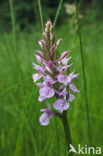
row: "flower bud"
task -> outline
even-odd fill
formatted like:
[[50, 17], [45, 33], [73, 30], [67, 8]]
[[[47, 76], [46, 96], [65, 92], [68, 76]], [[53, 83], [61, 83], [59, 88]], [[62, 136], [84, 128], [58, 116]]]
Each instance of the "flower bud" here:
[[59, 46], [62, 40], [63, 39], [59, 39], [56, 44], [58, 46]]
[[45, 27], [45, 36], [48, 31], [47, 27], [46, 29]]
[[39, 43], [39, 46], [43, 49], [45, 43], [44, 40], [41, 40], [37, 43]]
[[50, 32], [54, 31], [53, 30], [53, 26], [51, 24], [50, 28]]
[[45, 25], [47, 28], [51, 26], [51, 21], [47, 21], [47, 23]]
[[54, 38], [55, 40], [54, 33], [51, 33], [50, 38], [50, 39], [54, 44]]
[[42, 52], [38, 50], [35, 51], [42, 57], [44, 56]]
[[69, 52], [70, 51], [66, 51], [62, 53], [61, 58], [62, 60]]
[[41, 59], [42, 60], [40, 56], [36, 55], [35, 56], [36, 58], [39, 63], [41, 63]]

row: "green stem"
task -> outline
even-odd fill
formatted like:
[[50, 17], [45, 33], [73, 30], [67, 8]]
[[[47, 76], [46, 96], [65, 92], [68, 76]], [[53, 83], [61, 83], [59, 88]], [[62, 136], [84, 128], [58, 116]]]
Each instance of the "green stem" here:
[[68, 156], [72, 156], [72, 153], [69, 153], [70, 148], [70, 144], [72, 144], [72, 142], [70, 130], [68, 121], [67, 116], [67, 112], [66, 110], [63, 114], [62, 118], [63, 128], [64, 126], [65, 138], [67, 148]]

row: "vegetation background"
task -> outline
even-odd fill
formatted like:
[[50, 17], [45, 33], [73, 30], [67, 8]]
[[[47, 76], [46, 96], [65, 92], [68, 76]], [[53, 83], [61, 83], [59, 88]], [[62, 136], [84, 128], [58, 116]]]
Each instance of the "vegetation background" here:
[[[40, 18], [39, 9], [37, 0], [1, 0], [0, 3], [0, 71], [0, 156], [66, 156], [67, 152], [65, 146], [65, 140], [63, 128], [61, 121], [55, 117], [52, 119], [50, 125], [46, 127], [40, 126], [38, 119], [41, 114], [40, 112], [40, 108], [45, 107], [45, 103], [38, 103], [38, 89], [33, 82], [32, 75], [35, 71], [33, 70], [32, 63], [36, 61], [34, 55], [36, 49], [39, 49], [38, 40], [42, 38], [41, 33], [42, 32]], [[78, 0], [77, 2], [79, 9], [79, 24], [78, 22], [77, 13], [72, 9], [76, 6], [74, 0], [63, 0], [58, 17], [56, 21], [55, 29], [56, 39], [62, 37], [63, 39], [62, 43], [59, 49], [60, 53], [69, 48], [72, 56], [73, 68], [77, 73], [80, 72], [80, 75], [75, 82], [80, 90], [80, 94], [76, 96], [76, 100], [72, 103], [70, 108], [68, 111], [68, 118], [70, 125], [73, 145], [77, 148], [77, 144], [85, 145], [100, 146], [103, 150], [103, 83], [103, 12], [103, 0]], [[60, 1], [58, 0], [41, 0], [41, 2], [44, 24], [49, 18], [54, 21]]]

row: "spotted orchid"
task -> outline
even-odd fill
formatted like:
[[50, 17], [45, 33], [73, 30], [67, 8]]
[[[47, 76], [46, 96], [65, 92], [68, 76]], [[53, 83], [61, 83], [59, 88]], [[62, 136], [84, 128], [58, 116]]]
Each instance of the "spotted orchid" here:
[[[34, 62], [33, 67], [37, 72], [38, 73], [32, 74], [34, 75], [32, 77], [35, 84], [40, 87], [38, 101], [41, 102], [45, 100], [48, 108], [44, 108], [39, 111], [43, 112], [39, 119], [41, 125], [47, 126], [49, 124], [50, 120], [50, 118], [59, 113], [61, 116], [63, 112], [69, 109], [70, 105], [70, 104], [75, 98], [76, 97], [72, 94], [78, 92], [79, 94], [79, 91], [74, 84], [74, 79], [78, 77], [79, 74], [75, 74], [75, 72], [74, 71], [68, 74], [67, 75], [67, 71], [69, 68], [69, 72], [72, 65], [73, 64], [69, 64], [71, 57], [68, 57], [69, 51], [66, 51], [64, 52], [60, 55], [58, 55], [57, 49], [60, 44], [62, 40], [63, 39], [59, 39], [56, 43], [55, 40], [55, 38], [53, 28], [51, 21], [47, 21], [46, 25], [45, 23], [45, 28], [43, 34], [42, 33], [43, 39], [38, 42], [40, 47], [42, 50], [41, 51], [37, 50], [36, 51], [36, 56], [35, 54], [36, 59], [39, 64], [40, 65], [35, 64]], [[51, 98], [55, 99], [54, 100], [50, 107], [50, 105], [47, 100]], [[42, 79], [42, 82], [36, 82]]]

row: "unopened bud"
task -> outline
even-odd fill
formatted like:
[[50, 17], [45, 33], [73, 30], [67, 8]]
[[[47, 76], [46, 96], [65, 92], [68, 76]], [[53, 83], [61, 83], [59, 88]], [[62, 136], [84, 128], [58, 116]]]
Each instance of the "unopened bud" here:
[[46, 31], [45, 35], [48, 31], [48, 30], [49, 29], [45, 28], [45, 33]]
[[36, 55], [35, 56], [36, 58], [39, 63], [41, 63], [41, 59], [42, 60], [40, 56]]
[[69, 52], [70, 51], [66, 51], [62, 53], [61, 58], [62, 60]]
[[43, 48], [45, 43], [44, 40], [41, 40], [38, 42], [40, 47]]
[[51, 24], [50, 28], [50, 32], [54, 31], [53, 30], [53, 26]]
[[41, 51], [37, 50], [35, 51], [42, 57], [43, 57], [43, 53]]
[[47, 23], [45, 25], [47, 28], [51, 26], [51, 21], [47, 21]]
[[54, 42], [55, 36], [54, 38], [54, 33], [51, 33], [50, 38], [50, 40]]
[[59, 39], [56, 44], [58, 46], [59, 46], [62, 40], [63, 39]]

